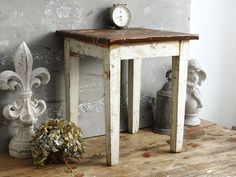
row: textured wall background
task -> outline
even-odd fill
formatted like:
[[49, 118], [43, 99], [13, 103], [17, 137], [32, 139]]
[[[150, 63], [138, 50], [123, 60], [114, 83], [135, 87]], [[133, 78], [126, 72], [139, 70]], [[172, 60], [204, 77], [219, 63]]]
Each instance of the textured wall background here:
[[[101, 28], [106, 27], [104, 16], [104, 11], [114, 3], [127, 3], [132, 15], [132, 19], [130, 27], [145, 27], [166, 30], [185, 32], [189, 32], [190, 1], [186, 0], [148, 0], [144, 1], [138, 0], [123, 0], [119, 1], [113, 0], [23, 0], [0, 0], [0, 72], [7, 69], [13, 69], [13, 64], [12, 60], [16, 49], [23, 40], [27, 43], [32, 53], [34, 60], [34, 67], [42, 66], [48, 68], [51, 74], [51, 82], [47, 85], [37, 89], [35, 96], [46, 100], [48, 108], [46, 113], [39, 119], [39, 124], [49, 117], [58, 118], [65, 118], [64, 70], [63, 49], [63, 40], [55, 36], [55, 31], [62, 29], [72, 29]], [[104, 133], [103, 90], [102, 65], [101, 61], [83, 56], [81, 60], [80, 79], [80, 85], [79, 89], [81, 97], [79, 107], [81, 114], [79, 118], [80, 125], [84, 132], [85, 136], [89, 136], [100, 135]], [[152, 102], [155, 96], [156, 91], [161, 88], [165, 81], [165, 71], [170, 68], [171, 62], [170, 58], [159, 58], [156, 60], [144, 60], [142, 66], [142, 77], [141, 126], [143, 127], [151, 125], [152, 115]], [[3, 117], [1, 112], [4, 106], [12, 100], [14, 93], [9, 91], [0, 91], [0, 151], [6, 151], [10, 137], [11, 123], [6, 121]], [[121, 121], [121, 129], [124, 130], [127, 126], [127, 98], [126, 93], [127, 81], [126, 62], [122, 62], [122, 68], [123, 72], [122, 76]]]

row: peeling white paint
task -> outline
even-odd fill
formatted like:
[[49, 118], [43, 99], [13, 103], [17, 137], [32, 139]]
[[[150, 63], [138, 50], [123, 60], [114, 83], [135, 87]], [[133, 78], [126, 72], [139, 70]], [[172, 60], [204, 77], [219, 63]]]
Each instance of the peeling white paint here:
[[[82, 102], [84, 103], [79, 104], [79, 111], [80, 113], [91, 112], [95, 112], [100, 113], [104, 111], [104, 97], [102, 98], [101, 99], [87, 102]], [[128, 98], [126, 97], [122, 97], [121, 99], [120, 106], [121, 104], [121, 109], [127, 108], [128, 102]]]
[[53, 49], [43, 49], [45, 48], [39, 49], [39, 47], [37, 51], [32, 50], [32, 55], [34, 60], [37, 61], [41, 61], [46, 63], [44, 64], [51, 64], [56, 62], [60, 62], [62, 60], [63, 52], [64, 51], [57, 51]]
[[104, 108], [104, 98], [101, 98], [101, 99], [89, 102], [87, 102], [79, 104], [79, 111], [80, 113], [91, 112], [102, 112]]
[[83, 13], [84, 9], [82, 8], [76, 8], [73, 14], [71, 15], [73, 16], [75, 16], [73, 17], [77, 19], [72, 23], [71, 28], [74, 29], [78, 29], [81, 23], [83, 23]]
[[46, 18], [51, 18], [49, 17], [53, 15], [53, 10], [49, 8], [46, 8], [45, 10], [45, 14]]
[[71, 8], [66, 6], [64, 3], [62, 6], [56, 9], [57, 16], [60, 18], [69, 18], [70, 16], [70, 14]]
[[80, 93], [89, 92], [99, 91], [103, 91], [103, 83], [101, 78], [101, 81], [96, 82], [93, 80], [89, 80], [88, 82], [80, 83], [79, 87]]
[[58, 0], [53, 0], [55, 1], [50, 1], [46, 4], [44, 12], [44, 14], [45, 15], [42, 19], [42, 24], [46, 25], [49, 31], [54, 31], [60, 29], [74, 29], [79, 28], [82, 23], [85, 23], [83, 16], [84, 16], [84, 7], [78, 7], [78, 6], [77, 2], [72, 1], [65, 3], [64, 2], [61, 6], [57, 6], [61, 4], [62, 3]]

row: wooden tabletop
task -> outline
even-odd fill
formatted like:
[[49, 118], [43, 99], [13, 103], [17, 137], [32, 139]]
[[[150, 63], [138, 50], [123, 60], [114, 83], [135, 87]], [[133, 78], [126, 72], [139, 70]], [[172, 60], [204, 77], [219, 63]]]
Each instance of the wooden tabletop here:
[[77, 39], [77, 40], [89, 43], [96, 45], [105, 46], [109, 46], [117, 44], [143, 43], [151, 42], [166, 41], [192, 40], [200, 38], [196, 34], [182, 33], [166, 31], [157, 30], [153, 29], [137, 28], [128, 28], [124, 29], [94, 29], [72, 30], [65, 30], [57, 31], [56, 33], [61, 36], [66, 37]]

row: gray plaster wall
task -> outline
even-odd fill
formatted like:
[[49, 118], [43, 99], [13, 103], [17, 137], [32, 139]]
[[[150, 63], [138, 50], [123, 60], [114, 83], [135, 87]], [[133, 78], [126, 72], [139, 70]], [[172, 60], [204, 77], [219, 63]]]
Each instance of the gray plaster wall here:
[[[132, 15], [132, 19], [130, 27], [142, 27], [183, 32], [189, 32], [190, 0], [148, 0], [144, 1], [138, 0], [123, 0], [119, 1], [111, 0], [15, 0], [0, 0], [0, 72], [7, 70], [13, 70], [13, 57], [15, 51], [23, 40], [27, 43], [32, 53], [34, 60], [34, 67], [42, 66], [48, 68], [51, 74], [51, 80], [49, 84], [39, 88], [35, 91], [35, 96], [46, 100], [47, 104], [47, 112], [38, 120], [38, 126], [49, 117], [54, 118], [65, 118], [64, 70], [63, 47], [63, 40], [54, 34], [56, 30], [69, 29], [102, 28], [107, 27], [105, 20], [104, 11], [114, 3], [126, 3], [131, 11]], [[80, 65], [80, 85], [78, 89], [80, 93], [80, 102], [78, 106], [81, 113], [78, 118], [85, 137], [101, 135], [104, 134], [104, 122], [103, 99], [104, 95], [103, 88], [102, 65], [101, 61], [97, 59], [81, 56]], [[142, 128], [152, 125], [152, 104], [155, 98], [156, 91], [161, 88], [165, 81], [165, 71], [170, 68], [171, 62], [171, 58], [160, 58], [156, 59], [146, 59], [142, 64], [141, 114], [140, 119]], [[2, 108], [14, 99], [14, 92], [0, 90], [0, 151], [6, 151], [11, 135], [11, 124], [2, 117]], [[127, 130], [127, 63], [122, 61], [122, 77], [121, 118], [121, 130]]]

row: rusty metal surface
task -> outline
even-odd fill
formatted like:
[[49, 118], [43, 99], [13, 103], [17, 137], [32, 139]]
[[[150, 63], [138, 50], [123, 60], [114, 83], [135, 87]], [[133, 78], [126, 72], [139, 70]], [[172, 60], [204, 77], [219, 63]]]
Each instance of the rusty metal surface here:
[[128, 28], [124, 29], [94, 29], [72, 30], [65, 30], [57, 31], [56, 33], [64, 37], [68, 37], [72, 38], [97, 45], [106, 46], [108, 46], [116, 44], [120, 44], [141, 43], [151, 42], [164, 41], [189, 40], [195, 40], [199, 38], [200, 37], [196, 34], [182, 33], [166, 31], [152, 29], [140, 28]]

